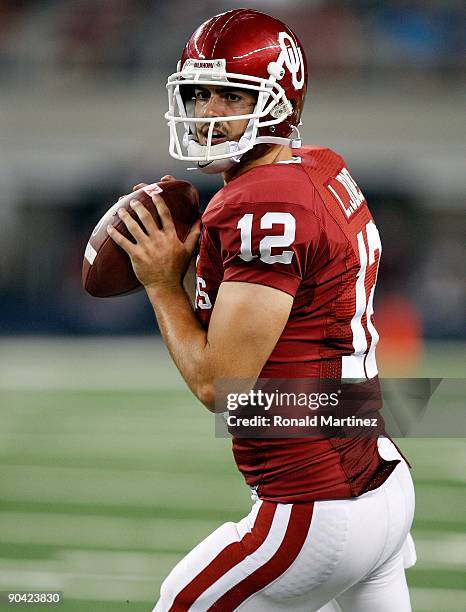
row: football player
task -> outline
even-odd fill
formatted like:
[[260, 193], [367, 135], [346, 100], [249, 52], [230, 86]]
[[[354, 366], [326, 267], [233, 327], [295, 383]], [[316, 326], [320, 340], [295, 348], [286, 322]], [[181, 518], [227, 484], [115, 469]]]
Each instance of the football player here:
[[[188, 40], [176, 72], [168, 78], [170, 154], [177, 159], [195, 163], [202, 172], [223, 173], [224, 186], [207, 205], [200, 224], [194, 226], [185, 243], [178, 241], [170, 214], [161, 197], [153, 197], [163, 226], [159, 229], [141, 203], [132, 203], [146, 232], [124, 210], [119, 213], [135, 240], [131, 242], [110, 227], [112, 238], [127, 252], [153, 306], [162, 335], [174, 361], [193, 393], [210, 409], [214, 411], [216, 379], [296, 378], [377, 379], [375, 352], [378, 337], [373, 318], [373, 300], [381, 249], [380, 237], [366, 201], [343, 159], [327, 147], [301, 146], [299, 127], [307, 86], [306, 56], [296, 35], [282, 22], [254, 10], [238, 9], [215, 16], [201, 25]], [[164, 582], [154, 611], [307, 611], [405, 612], [411, 609], [404, 569], [414, 562], [414, 548], [409, 533], [414, 511], [414, 490], [408, 466], [389, 437], [243, 439], [233, 439], [234, 459], [256, 498], [251, 513], [239, 522], [222, 525], [179, 562]], [[195, 313], [182, 280], [198, 243]]]

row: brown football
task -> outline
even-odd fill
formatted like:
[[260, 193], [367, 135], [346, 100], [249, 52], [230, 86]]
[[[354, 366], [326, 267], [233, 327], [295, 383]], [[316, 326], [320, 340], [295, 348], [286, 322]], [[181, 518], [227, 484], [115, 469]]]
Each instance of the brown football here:
[[160, 226], [159, 218], [152, 200], [153, 195], [158, 194], [163, 198], [172, 215], [179, 239], [184, 242], [194, 222], [200, 217], [199, 204], [199, 194], [196, 188], [189, 182], [177, 180], [170, 180], [162, 182], [150, 184], [127, 195], [111, 206], [96, 225], [90, 237], [85, 250], [82, 272], [82, 283], [87, 292], [96, 297], [109, 297], [123, 295], [143, 288], [134, 274], [129, 256], [110, 238], [107, 232], [107, 225], [112, 225], [126, 237], [131, 239], [128, 230], [117, 214], [118, 209], [125, 208], [134, 219], [138, 220], [137, 215], [129, 205], [131, 200], [135, 199], [141, 202]]

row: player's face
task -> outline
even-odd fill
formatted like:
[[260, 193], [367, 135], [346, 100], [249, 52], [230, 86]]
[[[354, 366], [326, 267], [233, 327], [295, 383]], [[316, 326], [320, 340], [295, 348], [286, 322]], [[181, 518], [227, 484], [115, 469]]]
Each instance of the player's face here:
[[[194, 94], [195, 104], [195, 117], [205, 118], [251, 114], [256, 104], [257, 97], [254, 93], [247, 90], [238, 89], [221, 86], [204, 86], [196, 86]], [[249, 119], [221, 122], [215, 123], [212, 140], [213, 145], [228, 141], [239, 141], [245, 130]], [[197, 139], [201, 145], [206, 145], [210, 122], [196, 124]]]

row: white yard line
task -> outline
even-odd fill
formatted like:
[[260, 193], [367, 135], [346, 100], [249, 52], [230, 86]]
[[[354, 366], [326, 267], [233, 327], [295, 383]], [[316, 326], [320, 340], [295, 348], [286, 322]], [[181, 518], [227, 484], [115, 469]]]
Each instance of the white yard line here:
[[101, 390], [105, 389], [118, 390], [143, 390], [182, 389], [186, 387], [172, 362], [159, 336], [150, 336], [146, 338], [33, 338], [0, 338], [0, 360], [2, 364], [0, 375], [0, 390]]
[[155, 573], [151, 576], [122, 575], [92, 574], [76, 572], [56, 572], [44, 571], [38, 568], [37, 570], [27, 571], [16, 571], [0, 570], [0, 589], [4, 590], [51, 591], [62, 591], [64, 595], [64, 603], [68, 599], [73, 599], [123, 602], [127, 600], [134, 601], [152, 601], [156, 599], [157, 593], [157, 582], [159, 584], [170, 568], [166, 568], [164, 572]]
[[[150, 426], [143, 432], [135, 432], [129, 424], [127, 433], [91, 431], [87, 433], [42, 433], [32, 434], [0, 432], [0, 457], [23, 456], [30, 462], [37, 457], [41, 459], [56, 458], [58, 464], [65, 459], [74, 459], [74, 463], [79, 464], [92, 457], [96, 462], [102, 460], [110, 464], [114, 461], [120, 461], [126, 458], [147, 464], [146, 470], [150, 470], [158, 458], [174, 458], [176, 473], [180, 463], [188, 462], [190, 456], [211, 460], [215, 449], [217, 460], [220, 452], [222, 461], [228, 460], [232, 472], [235, 470], [228, 441], [209, 439], [206, 447], [206, 436], [213, 436], [213, 424], [202, 422], [199, 426], [199, 435], [197, 435], [197, 427], [190, 429], [191, 437], [184, 435], [176, 440], [176, 445], [169, 449], [165, 441], [161, 452], [157, 447], [166, 429], [170, 429], [170, 435], [173, 436], [173, 427], [170, 415], [170, 421], [166, 428]], [[183, 455], [181, 458], [179, 448], [183, 448]], [[4, 468], [0, 463], [0, 472]]]
[[[184, 497], [189, 503], [189, 508], [196, 509], [225, 506], [235, 510], [243, 510], [249, 497], [247, 487], [243, 486], [239, 474], [197, 474], [178, 472], [174, 473], [148, 470], [127, 470], [21, 465], [2, 465], [0, 471], [0, 499], [11, 501], [60, 503], [101, 504], [141, 507], [158, 507], [179, 505]], [[218, 491], [222, 491], [222, 496], [218, 497]]]
[[[0, 549], [2, 543], [47, 545], [84, 548], [89, 546], [96, 548], [150, 550], [166, 549], [183, 550], [197, 543], [217, 527], [222, 522], [203, 519], [125, 518], [106, 516], [89, 516], [77, 514], [72, 515], [51, 513], [4, 512], [0, 514]], [[87, 551], [86, 554], [93, 555], [93, 551]]]
[[428, 588], [411, 588], [410, 591], [414, 612], [464, 612], [466, 609], [466, 591], [454, 589]]
[[466, 570], [466, 533], [460, 533], [419, 532], [415, 533], [415, 542], [418, 561], [416, 568], [429, 569], [449, 569]]

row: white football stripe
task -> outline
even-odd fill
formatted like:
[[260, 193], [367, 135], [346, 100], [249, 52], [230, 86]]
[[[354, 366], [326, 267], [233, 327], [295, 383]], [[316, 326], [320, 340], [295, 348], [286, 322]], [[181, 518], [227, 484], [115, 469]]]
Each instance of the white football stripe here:
[[225, 574], [212, 585], [197, 599], [189, 609], [190, 612], [202, 612], [209, 608], [225, 593], [238, 584], [257, 569], [269, 561], [276, 553], [283, 541], [288, 525], [293, 504], [278, 504], [275, 513], [268, 535], [262, 544], [254, 553], [254, 560], [249, 556], [244, 559]]
[[85, 257], [91, 265], [94, 263], [97, 253], [97, 252], [88, 241], [85, 251]]

